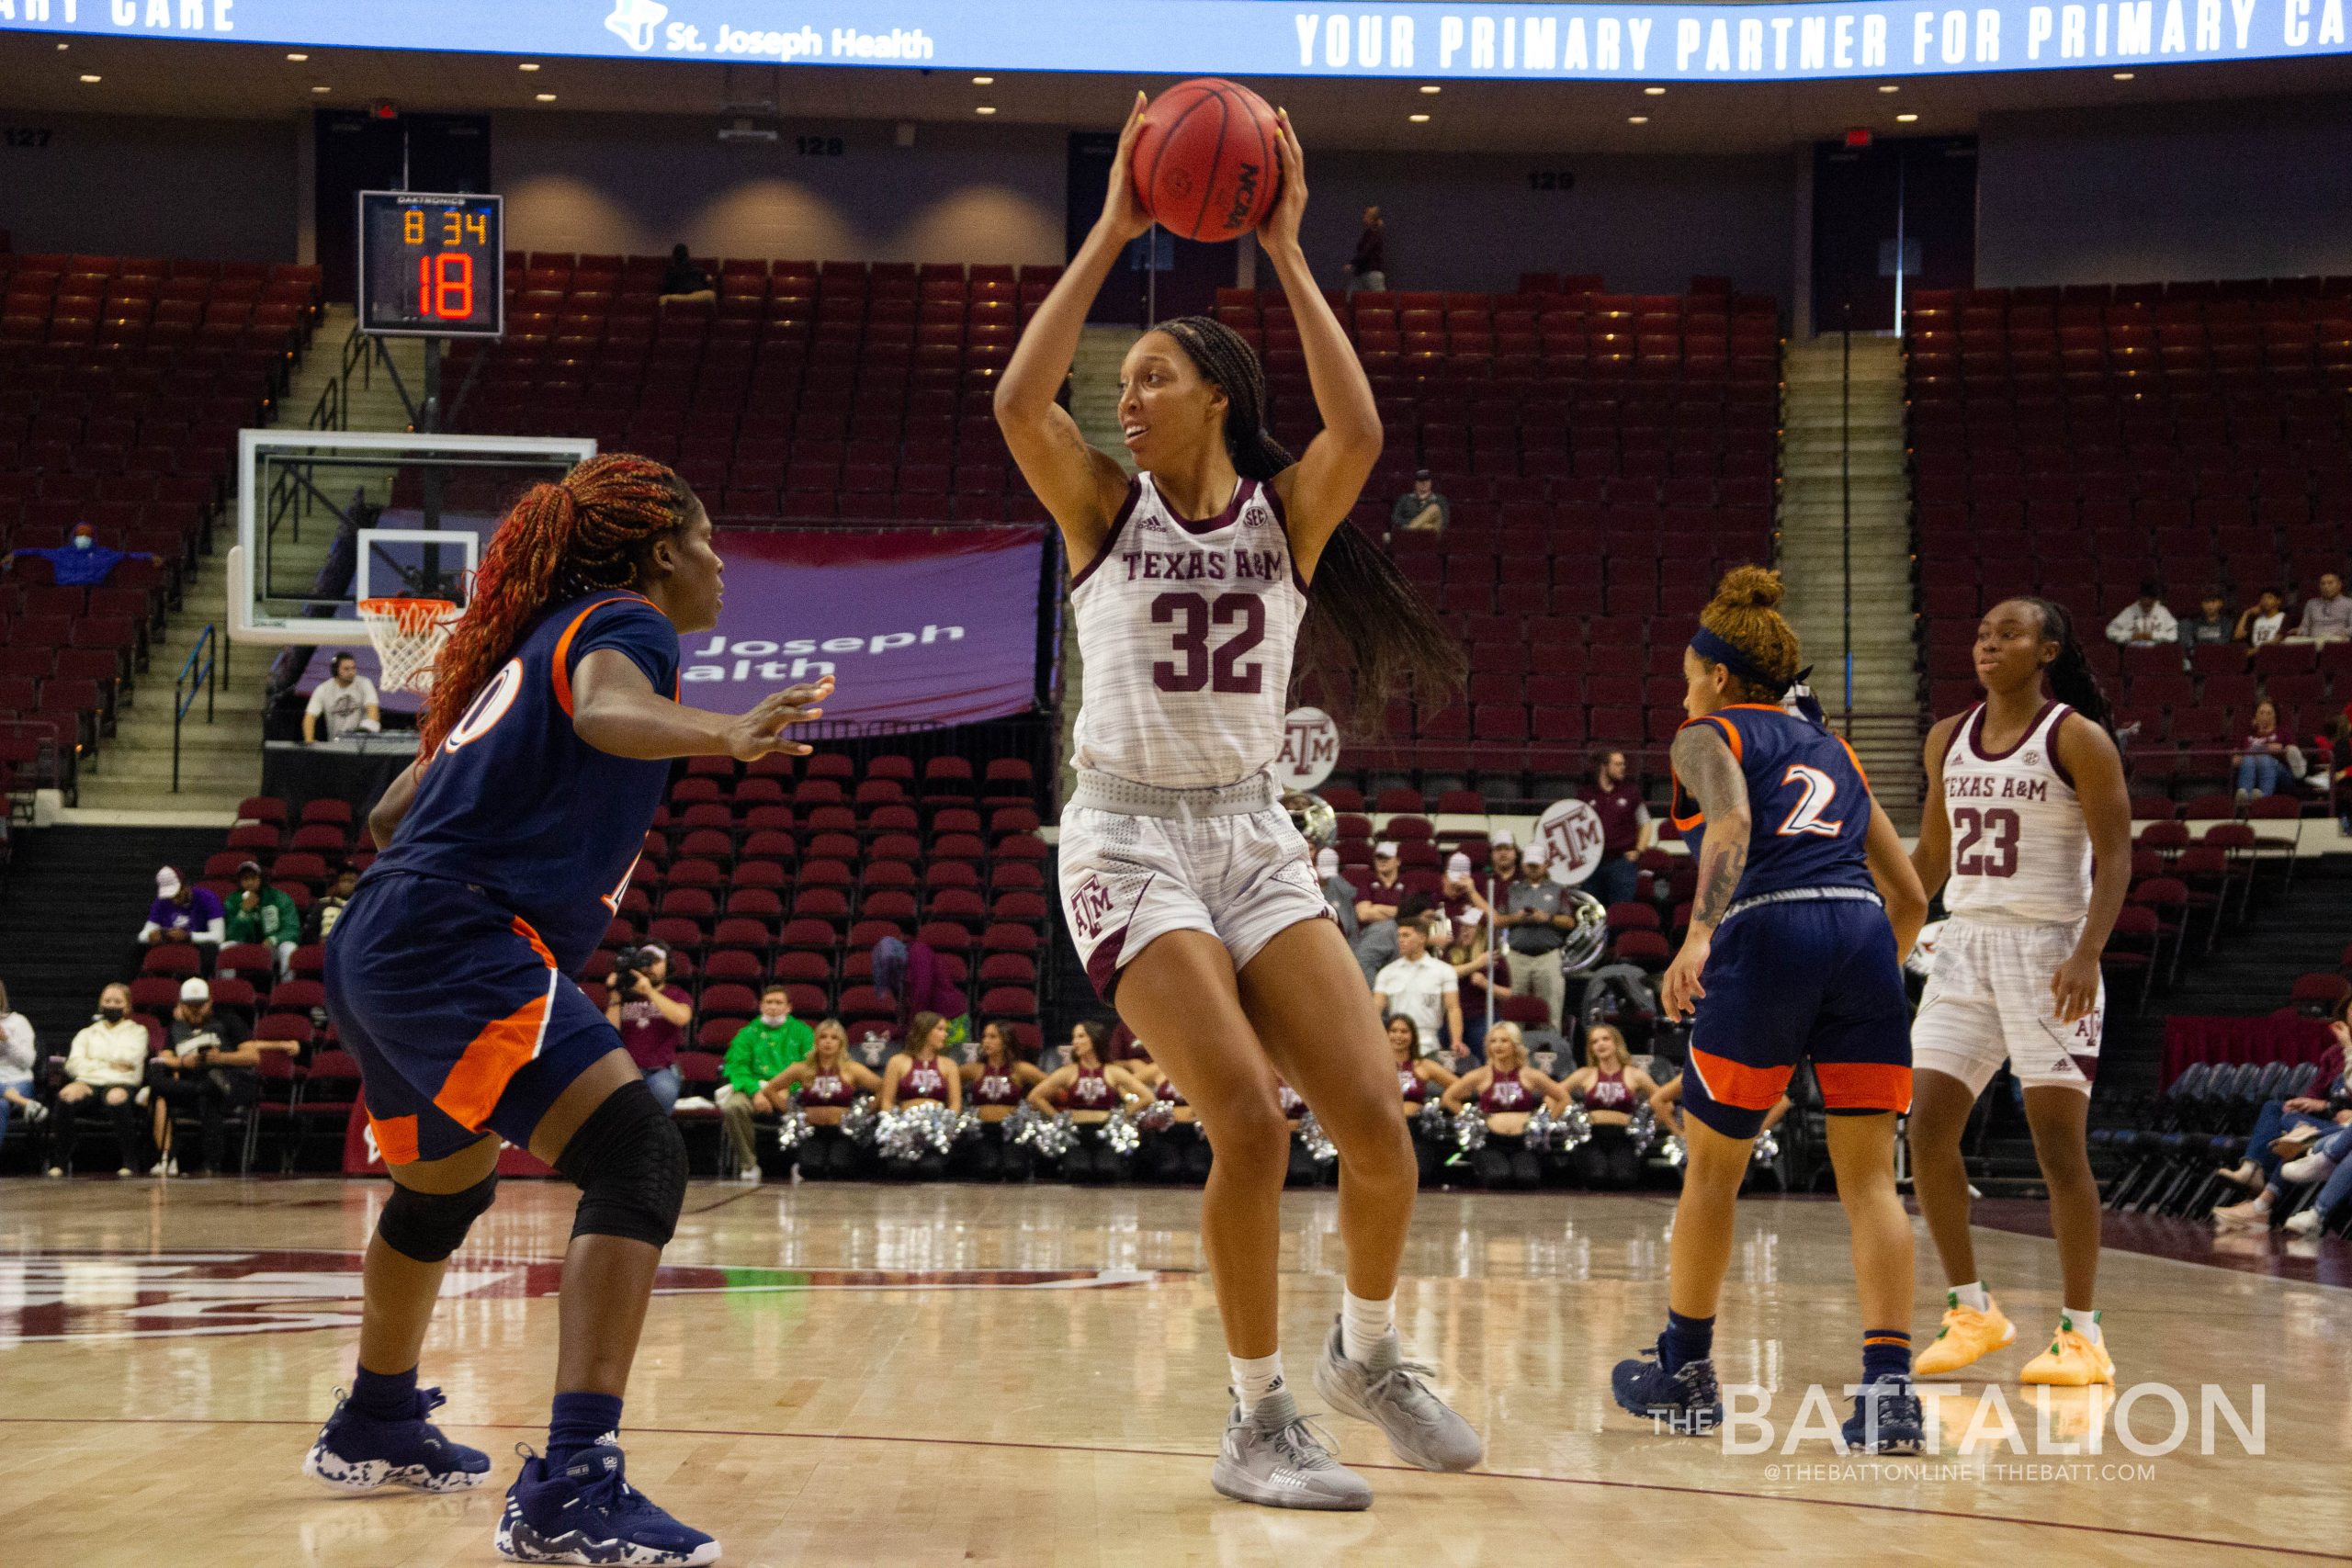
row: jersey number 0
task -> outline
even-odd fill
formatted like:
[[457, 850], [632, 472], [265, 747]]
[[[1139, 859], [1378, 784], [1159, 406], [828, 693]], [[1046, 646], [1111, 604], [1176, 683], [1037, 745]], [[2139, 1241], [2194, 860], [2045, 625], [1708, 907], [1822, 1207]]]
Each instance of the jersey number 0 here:
[[[1255, 694], [1261, 691], [1262, 668], [1259, 663], [1240, 664], [1241, 657], [1258, 647], [1265, 636], [1264, 600], [1253, 593], [1226, 593], [1212, 601], [1194, 592], [1159, 593], [1151, 604], [1151, 619], [1155, 625], [1175, 624], [1170, 648], [1180, 660], [1156, 661], [1153, 666], [1154, 685], [1162, 692], [1193, 693], [1207, 688], [1217, 694]], [[1228, 626], [1239, 622], [1239, 629], [1212, 650], [1208, 643], [1210, 626]]]

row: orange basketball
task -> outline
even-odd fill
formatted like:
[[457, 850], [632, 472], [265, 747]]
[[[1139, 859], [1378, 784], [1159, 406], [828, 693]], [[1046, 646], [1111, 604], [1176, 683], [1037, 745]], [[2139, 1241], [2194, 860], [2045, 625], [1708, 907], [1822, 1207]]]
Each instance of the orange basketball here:
[[1172, 86], [1148, 106], [1130, 164], [1136, 198], [1159, 225], [1188, 239], [1215, 243], [1232, 241], [1256, 228], [1277, 199], [1280, 183], [1276, 115], [1265, 100], [1247, 87], [1221, 78], [1197, 78]]

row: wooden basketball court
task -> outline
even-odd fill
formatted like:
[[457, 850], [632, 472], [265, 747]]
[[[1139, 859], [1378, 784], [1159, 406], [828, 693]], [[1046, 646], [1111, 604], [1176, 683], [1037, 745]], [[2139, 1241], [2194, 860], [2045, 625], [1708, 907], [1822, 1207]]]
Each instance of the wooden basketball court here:
[[[1197, 1194], [1181, 1190], [697, 1185], [666, 1269], [628, 1404], [631, 1477], [746, 1564], [1437, 1564], [2053, 1561], [2143, 1565], [2352, 1558], [2352, 1496], [2343, 1484], [2352, 1356], [2341, 1259], [2249, 1240], [2232, 1267], [2111, 1251], [2100, 1294], [2124, 1383], [2167, 1382], [2184, 1396], [2188, 1433], [2176, 1451], [2136, 1456], [2109, 1427], [2105, 1454], [2055, 1455], [2040, 1440], [2081, 1442], [2088, 1402], [2074, 1391], [2001, 1391], [2026, 1452], [2010, 1449], [1978, 1382], [1939, 1402], [1944, 1451], [1925, 1461], [1842, 1461], [1820, 1435], [1782, 1451], [1809, 1383], [1825, 1383], [1841, 1418], [1859, 1332], [1840, 1212], [1825, 1200], [1750, 1202], [1716, 1343], [1723, 1379], [1770, 1390], [1770, 1450], [1726, 1455], [1720, 1440], [1658, 1437], [1610, 1404], [1609, 1367], [1654, 1335], [1662, 1315], [1668, 1197], [1424, 1196], [1399, 1308], [1408, 1345], [1490, 1442], [1484, 1471], [1447, 1477], [1398, 1468], [1368, 1426], [1332, 1421], [1342, 1452], [1379, 1491], [1369, 1515], [1282, 1514], [1221, 1500], [1205, 1481], [1223, 1416], [1224, 1352], [1196, 1240]], [[554, 1351], [556, 1269], [574, 1197], [553, 1184], [511, 1181], [454, 1267], [423, 1375], [447, 1393], [444, 1427], [494, 1455], [496, 1484], [463, 1497], [332, 1497], [295, 1468], [352, 1365], [361, 1248], [384, 1188], [356, 1181], [9, 1182], [0, 1221], [0, 1483], [10, 1561], [85, 1568], [288, 1564], [363, 1568], [485, 1562], [515, 1442], [540, 1442]], [[1321, 1191], [1288, 1199], [1286, 1352], [1300, 1384], [1340, 1294], [1335, 1198]], [[2021, 1234], [1987, 1234], [1982, 1259], [2022, 1337], [1991, 1369], [2011, 1377], [2059, 1306], [2049, 1244]], [[2213, 1453], [2199, 1454], [2199, 1385], [2210, 1383], [2248, 1421], [2261, 1383], [2260, 1454], [2217, 1419]], [[2162, 1447], [2175, 1417], [2154, 1390], [2125, 1412], [2143, 1448]], [[1922, 1292], [1916, 1328], [1931, 1333], [1939, 1303]], [[1981, 1416], [1973, 1456], [1955, 1451]]]

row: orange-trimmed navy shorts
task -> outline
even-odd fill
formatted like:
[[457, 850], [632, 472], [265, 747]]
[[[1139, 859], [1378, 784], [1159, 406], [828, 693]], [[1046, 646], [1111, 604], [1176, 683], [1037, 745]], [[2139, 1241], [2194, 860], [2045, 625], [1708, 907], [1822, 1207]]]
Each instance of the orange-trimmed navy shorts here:
[[1908, 1111], [1911, 1096], [1910, 1008], [1887, 917], [1874, 897], [1771, 901], [1736, 911], [1718, 928], [1702, 979], [1706, 991], [1694, 1017], [1682, 1102], [1684, 1110], [1726, 1137], [1751, 1138], [1785, 1090], [1798, 1063], [1811, 1060], [1827, 1110], [1835, 1115]]
[[397, 873], [366, 880], [340, 918], [326, 945], [326, 1005], [342, 1046], [360, 1063], [368, 1120], [388, 1165], [453, 1155], [491, 1131], [521, 1147], [559, 1095], [596, 1060], [622, 1045], [616, 1031], [558, 964], [531, 926], [473, 886], [435, 877]]

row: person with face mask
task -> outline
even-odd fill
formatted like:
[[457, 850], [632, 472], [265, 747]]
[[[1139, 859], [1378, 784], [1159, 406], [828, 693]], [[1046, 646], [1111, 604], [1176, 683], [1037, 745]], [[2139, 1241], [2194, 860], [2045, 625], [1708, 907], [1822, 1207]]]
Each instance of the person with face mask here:
[[74, 1156], [78, 1116], [86, 1109], [102, 1109], [114, 1126], [119, 1156], [117, 1176], [133, 1176], [142, 1152], [139, 1111], [134, 1097], [141, 1082], [152, 1046], [148, 1026], [130, 1015], [130, 987], [119, 982], [107, 985], [100, 994], [98, 1018], [75, 1034], [65, 1063], [66, 1081], [57, 1096], [49, 1176], [59, 1179], [68, 1174]]
[[759, 1017], [743, 1024], [729, 1043], [722, 1066], [723, 1079], [718, 1096], [726, 1132], [736, 1155], [739, 1179], [751, 1183], [760, 1179], [753, 1121], [755, 1116], [772, 1115], [783, 1110], [783, 1100], [768, 1095], [764, 1086], [794, 1063], [806, 1059], [814, 1045], [812, 1027], [793, 1016], [788, 987], [777, 981], [763, 989]]
[[160, 558], [152, 553], [119, 551], [97, 544], [90, 524], [76, 525], [67, 546], [45, 547], [19, 547], [5, 558], [11, 568], [20, 558], [32, 557], [50, 561], [52, 580], [58, 586], [93, 586], [104, 584], [117, 566], [126, 559], [140, 558], [155, 564]]

